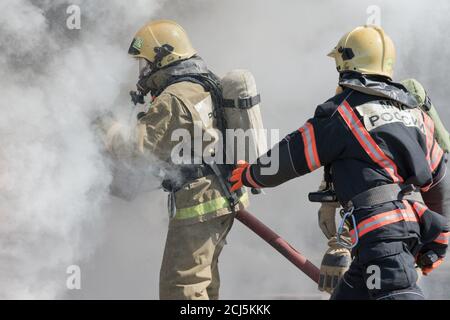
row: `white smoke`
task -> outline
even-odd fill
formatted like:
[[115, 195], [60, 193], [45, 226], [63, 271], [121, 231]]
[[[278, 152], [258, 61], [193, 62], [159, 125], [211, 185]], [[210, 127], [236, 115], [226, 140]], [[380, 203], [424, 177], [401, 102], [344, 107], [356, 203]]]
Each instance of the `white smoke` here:
[[[232, 69], [245, 68], [253, 72], [262, 98], [262, 112], [267, 128], [280, 128], [281, 136], [299, 127], [313, 114], [315, 107], [333, 94], [337, 79], [334, 63], [326, 55], [345, 32], [368, 21], [367, 9], [371, 4], [380, 6], [382, 25], [397, 44], [398, 54], [396, 78], [414, 77], [423, 82], [445, 123], [450, 126], [450, 109], [446, 108], [450, 67], [445, 61], [450, 52], [447, 30], [450, 26], [448, 1], [405, 0], [397, 1], [289, 1], [236, 0], [156, 1], [88, 0], [82, 1], [17, 0], [0, 2], [0, 37], [0, 63], [2, 74], [0, 81], [0, 262], [0, 298], [158, 298], [158, 276], [166, 229], [165, 202], [162, 194], [145, 194], [129, 204], [108, 198], [108, 187], [111, 177], [89, 124], [95, 112], [110, 109], [128, 115], [130, 106], [127, 92], [135, 83], [137, 70], [126, 54], [134, 32], [150, 18], [169, 18], [179, 21], [188, 32], [194, 45], [213, 71], [221, 75]], [[236, 221], [220, 260], [223, 298], [320, 297], [315, 285], [288, 262]], [[307, 202], [307, 192], [317, 187], [321, 175], [317, 172], [253, 198], [250, 210], [284, 237], [318, 265], [326, 243], [317, 225], [316, 205]], [[448, 298], [446, 271], [430, 276], [430, 297]], [[66, 266], [78, 263], [82, 271], [82, 290], [66, 291]], [[67, 30], [66, 25], [66, 8], [73, 3], [81, 8], [81, 30]]]
[[[126, 10], [128, 5], [123, 1], [54, 1], [19, 1], [1, 1], [0, 37], [0, 67], [2, 73], [0, 87], [0, 298], [57, 298], [65, 289], [66, 268], [84, 258], [93, 251], [101, 238], [103, 213], [101, 209], [107, 197], [111, 175], [91, 126], [94, 114], [106, 109], [115, 109], [124, 83], [129, 87], [135, 81], [136, 67], [126, 54], [131, 39], [122, 40], [133, 33], [137, 27], [150, 19], [157, 2], [150, 0], [133, 1], [133, 10]], [[69, 30], [66, 26], [66, 8], [75, 2], [81, 9], [81, 30]], [[87, 237], [95, 233], [98, 237]], [[87, 228], [94, 232], [86, 233]], [[124, 109], [130, 106], [124, 103]]]

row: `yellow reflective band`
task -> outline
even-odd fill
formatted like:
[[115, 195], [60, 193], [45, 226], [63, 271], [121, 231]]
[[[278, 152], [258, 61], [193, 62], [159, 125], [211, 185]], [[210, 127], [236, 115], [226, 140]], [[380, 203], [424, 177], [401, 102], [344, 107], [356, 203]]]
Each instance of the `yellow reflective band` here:
[[[185, 219], [197, 217], [209, 213], [225, 208], [229, 207], [229, 201], [225, 197], [221, 197], [187, 208], [177, 209], [175, 219]], [[243, 202], [248, 202], [248, 192], [245, 192], [238, 201]]]

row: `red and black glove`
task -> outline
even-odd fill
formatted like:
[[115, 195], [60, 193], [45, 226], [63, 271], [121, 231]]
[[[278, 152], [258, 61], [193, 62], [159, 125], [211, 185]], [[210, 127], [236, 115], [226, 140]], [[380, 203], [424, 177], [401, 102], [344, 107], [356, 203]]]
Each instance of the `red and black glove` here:
[[417, 258], [417, 263], [420, 268], [421, 268], [422, 272], [423, 275], [427, 275], [431, 273], [432, 271], [436, 269], [441, 265], [443, 261], [443, 257], [439, 257], [434, 251], [431, 250], [427, 252], [419, 254]]
[[[421, 268], [423, 275], [429, 275], [432, 271], [436, 269], [441, 265], [446, 254], [447, 246], [444, 240], [442, 244], [442, 242], [438, 242], [439, 238], [434, 241], [425, 245], [421, 250], [418, 255], [416, 261], [418, 266]], [[449, 233], [443, 233], [442, 236], [445, 236]]]
[[232, 172], [231, 176], [228, 180], [232, 183], [232, 187], [230, 189], [231, 193], [243, 187], [244, 185], [245, 176], [247, 172], [246, 172], [250, 166], [248, 162], [244, 161], [238, 161], [237, 167]]

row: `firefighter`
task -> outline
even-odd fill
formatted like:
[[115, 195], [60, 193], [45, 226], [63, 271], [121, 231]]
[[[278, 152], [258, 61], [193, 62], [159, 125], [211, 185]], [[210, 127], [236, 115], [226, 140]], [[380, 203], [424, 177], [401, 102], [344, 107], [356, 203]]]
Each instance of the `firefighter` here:
[[[352, 261], [348, 271], [342, 277], [332, 295], [331, 299], [424, 299], [423, 293], [416, 283], [418, 276], [414, 266], [417, 262], [424, 274], [428, 274], [442, 263], [448, 244], [449, 231], [446, 219], [439, 213], [434, 212], [425, 205], [420, 192], [426, 192], [439, 201], [441, 206], [447, 206], [449, 194], [441, 194], [440, 184], [445, 182], [446, 156], [434, 137], [434, 124], [430, 117], [420, 109], [418, 101], [403, 85], [392, 81], [395, 51], [392, 41], [379, 26], [361, 26], [344, 35], [330, 55], [335, 58], [341, 88], [336, 95], [317, 107], [314, 116], [300, 128], [287, 136], [252, 165], [242, 161], [233, 173], [229, 181], [233, 183], [232, 191], [244, 185], [254, 188], [274, 187], [324, 166], [329, 170], [337, 199], [343, 208], [341, 224], [338, 229], [336, 242], [342, 246], [351, 249]], [[349, 242], [345, 240], [346, 226], [349, 231]]]
[[[183, 300], [218, 299], [220, 282], [218, 266], [218, 259], [234, 219], [234, 212], [245, 207], [248, 201], [247, 193], [241, 192], [239, 202], [233, 206], [216, 173], [204, 160], [204, 156], [212, 156], [214, 148], [209, 149], [218, 143], [220, 138], [217, 131], [218, 121], [214, 116], [214, 104], [218, 94], [214, 85], [218, 80], [205, 63], [197, 54], [183, 28], [173, 21], [165, 20], [157, 20], [144, 25], [136, 34], [129, 48], [129, 54], [139, 62], [140, 74], [136, 92], [132, 92], [132, 98], [135, 103], [144, 103], [144, 96], [152, 95], [152, 101], [149, 110], [138, 115], [139, 121], [134, 142], [134, 150], [150, 163], [151, 155], [161, 162], [165, 175], [162, 185], [169, 194], [169, 210], [170, 218], [166, 242], [160, 274], [160, 299], [179, 299]], [[117, 128], [111, 125], [107, 141], [123, 141], [123, 139], [114, 139]], [[180, 139], [172, 137], [178, 133], [187, 133], [189, 138], [180, 145]], [[110, 146], [109, 150], [120, 149], [116, 146]]]
[[[341, 205], [336, 201], [322, 202], [318, 214], [318, 220], [320, 228], [325, 236], [328, 240], [328, 248], [324, 256], [320, 271], [319, 290], [332, 293], [338, 281], [347, 270], [351, 261], [351, 255], [350, 250], [337, 243], [336, 232], [336, 214]], [[435, 126], [434, 135], [438, 143], [446, 154], [450, 151], [450, 137], [429, 97], [421, 83], [414, 79], [406, 79], [401, 82], [410, 93], [414, 95], [419, 104], [421, 109], [427, 113], [433, 121]], [[450, 219], [450, 206], [448, 202], [445, 207], [442, 196], [450, 193], [450, 182], [440, 182], [435, 185], [434, 192], [422, 192], [422, 196], [427, 206], [434, 211], [442, 214]], [[333, 188], [329, 174], [325, 173], [324, 178], [319, 189], [321, 194], [327, 195]], [[450, 179], [449, 175], [446, 175], [444, 179]], [[341, 92], [342, 88], [338, 86], [338, 91]], [[341, 238], [346, 237], [343, 234]], [[418, 271], [420, 276], [420, 269]], [[349, 238], [347, 233], [347, 239]]]

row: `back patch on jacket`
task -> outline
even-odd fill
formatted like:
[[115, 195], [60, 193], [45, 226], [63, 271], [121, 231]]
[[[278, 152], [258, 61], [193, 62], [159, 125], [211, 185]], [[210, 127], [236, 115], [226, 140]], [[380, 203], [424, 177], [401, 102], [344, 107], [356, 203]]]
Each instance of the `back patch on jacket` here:
[[425, 135], [425, 126], [423, 116], [421, 111], [419, 108], [411, 109], [404, 109], [401, 104], [392, 101], [380, 100], [361, 105], [355, 108], [362, 117], [365, 128], [370, 131], [383, 125], [393, 123], [399, 122], [409, 127], [417, 127]]

